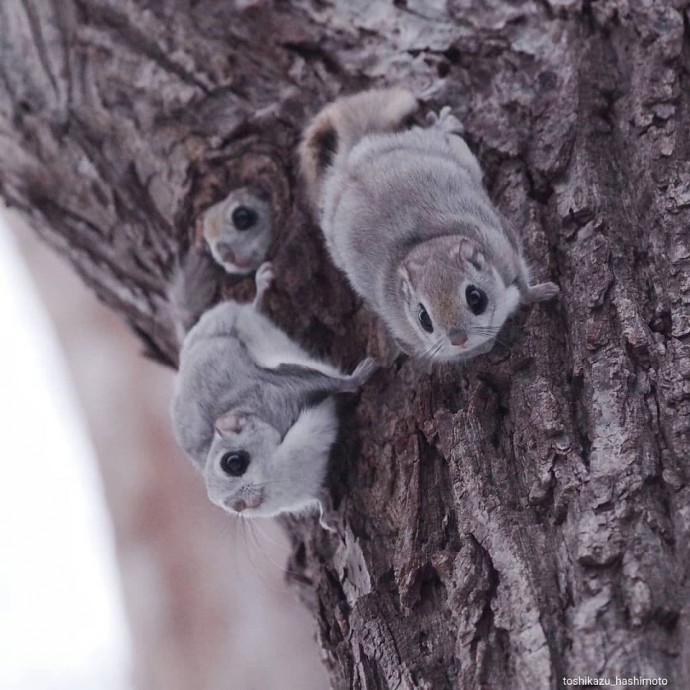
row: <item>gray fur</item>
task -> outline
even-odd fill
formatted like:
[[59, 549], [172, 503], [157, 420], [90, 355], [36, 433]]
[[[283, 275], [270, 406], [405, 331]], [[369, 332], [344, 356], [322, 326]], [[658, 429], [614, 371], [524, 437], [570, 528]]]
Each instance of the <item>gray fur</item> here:
[[[241, 510], [247, 515], [256, 516], [301, 510], [315, 504], [325, 475], [329, 451], [337, 433], [337, 417], [331, 396], [358, 389], [373, 371], [372, 360], [365, 360], [349, 377], [330, 365], [312, 358], [259, 311], [263, 295], [273, 279], [269, 263], [257, 270], [257, 298], [252, 305], [226, 301], [207, 311], [184, 338], [172, 406], [173, 429], [180, 445], [203, 473], [211, 500], [230, 512]], [[238, 478], [229, 476], [220, 469], [221, 459], [227, 452], [248, 452], [251, 459], [247, 472]]]
[[171, 307], [171, 316], [178, 344], [181, 347], [186, 335], [204, 312], [214, 301], [218, 289], [217, 274], [212, 259], [205, 253], [191, 250], [184, 258], [181, 266], [177, 269], [169, 286], [168, 296]]
[[[326, 244], [335, 263], [344, 271], [355, 291], [379, 314], [398, 343], [407, 353], [433, 360], [468, 359], [490, 348], [503, 323], [518, 304], [548, 299], [559, 291], [552, 283], [531, 286], [519, 238], [494, 207], [483, 186], [480, 166], [460, 135], [463, 128], [447, 107], [432, 117], [430, 126], [399, 132], [400, 124], [388, 110], [389, 132], [382, 132], [380, 118], [375, 118], [368, 133], [362, 121], [389, 92], [392, 103], [400, 103], [399, 118], [408, 117], [411, 95], [404, 99], [399, 90], [367, 92], [330, 104], [309, 126], [301, 151], [307, 181], [317, 175], [317, 203]], [[306, 159], [316, 147], [307, 140], [311, 131], [322, 134], [329, 125], [338, 129], [335, 139], [341, 143], [330, 164], [319, 169], [315, 161]], [[472, 314], [464, 294], [467, 286], [479, 287], [488, 296], [488, 308], [480, 315]], [[426, 333], [417, 319], [422, 304], [433, 322], [434, 333]], [[466, 340], [462, 345], [451, 344], [451, 337]]]
[[[214, 260], [229, 273], [237, 275], [247, 275], [255, 271], [265, 259], [272, 241], [272, 216], [270, 204], [256, 195], [251, 189], [244, 187], [230, 192], [226, 198], [208, 209], [203, 216], [203, 233]], [[240, 206], [248, 208], [256, 213], [256, 222], [251, 228], [242, 230], [238, 229], [233, 222], [233, 212]]]

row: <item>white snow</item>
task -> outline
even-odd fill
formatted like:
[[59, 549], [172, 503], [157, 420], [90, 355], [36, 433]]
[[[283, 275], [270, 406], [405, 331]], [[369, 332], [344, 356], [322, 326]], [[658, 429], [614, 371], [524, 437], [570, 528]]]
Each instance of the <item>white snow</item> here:
[[128, 678], [129, 641], [115, 565], [113, 544], [94, 456], [56, 340], [33, 285], [4, 220], [0, 214], [0, 687], [4, 690], [124, 690], [131, 687]]

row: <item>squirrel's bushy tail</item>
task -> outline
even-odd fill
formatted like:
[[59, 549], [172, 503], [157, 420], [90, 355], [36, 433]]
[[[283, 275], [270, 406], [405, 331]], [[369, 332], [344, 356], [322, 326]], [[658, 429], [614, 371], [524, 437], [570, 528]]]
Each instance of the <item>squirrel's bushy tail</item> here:
[[397, 131], [403, 127], [406, 121], [417, 110], [418, 104], [412, 93], [402, 88], [394, 87], [386, 89], [365, 91], [351, 96], [343, 97], [324, 107], [315, 117], [306, 128], [299, 150], [301, 171], [306, 181], [309, 195], [313, 203], [318, 205], [323, 181], [326, 172], [336, 156], [348, 152], [367, 134]]
[[185, 337], [201, 316], [214, 302], [218, 288], [218, 274], [217, 267], [211, 258], [203, 252], [192, 249], [183, 259], [173, 275], [168, 291], [168, 299], [178, 344], [181, 347]]

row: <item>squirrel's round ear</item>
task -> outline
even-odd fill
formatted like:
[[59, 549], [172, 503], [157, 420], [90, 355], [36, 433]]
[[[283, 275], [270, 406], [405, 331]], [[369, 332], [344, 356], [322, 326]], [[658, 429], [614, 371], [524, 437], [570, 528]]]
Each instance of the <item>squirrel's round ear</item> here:
[[469, 262], [473, 264], [473, 266], [479, 270], [483, 269], [485, 265], [485, 258], [477, 243], [467, 238], [461, 238], [460, 242], [453, 248], [453, 256], [461, 263]]
[[236, 409], [233, 409], [228, 411], [216, 419], [214, 425], [215, 430], [219, 435], [224, 436], [233, 433], [240, 433], [246, 424], [248, 415], [247, 413]]
[[398, 274], [400, 278], [400, 283], [404, 296], [409, 299], [412, 293], [412, 289], [410, 273], [407, 266], [405, 262], [400, 264], [398, 270]]

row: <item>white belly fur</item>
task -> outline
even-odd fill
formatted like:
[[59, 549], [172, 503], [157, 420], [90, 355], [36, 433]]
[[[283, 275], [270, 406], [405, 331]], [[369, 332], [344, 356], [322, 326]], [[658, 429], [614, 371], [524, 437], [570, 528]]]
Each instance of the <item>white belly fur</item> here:
[[314, 369], [330, 376], [343, 377], [343, 372], [331, 365], [320, 361], [312, 357], [289, 337], [269, 319], [256, 311], [250, 305], [246, 305], [238, 315], [236, 326], [240, 340], [244, 343], [250, 355], [257, 365], [263, 368], [276, 368], [282, 364], [297, 364]]

